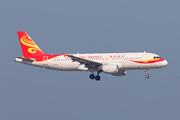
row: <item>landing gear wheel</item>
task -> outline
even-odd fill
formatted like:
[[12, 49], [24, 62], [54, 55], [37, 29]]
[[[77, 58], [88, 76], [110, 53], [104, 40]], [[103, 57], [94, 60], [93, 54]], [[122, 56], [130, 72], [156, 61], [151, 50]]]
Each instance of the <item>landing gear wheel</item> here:
[[92, 73], [89, 77], [91, 78], [89, 79], [94, 79], [95, 77], [94, 73], [93, 75]]
[[96, 81], [99, 81], [100, 80], [100, 76], [98, 74], [95, 78]]
[[148, 79], [149, 77], [149, 75], [145, 75], [145, 78]]
[[145, 69], [145, 75], [146, 73], [145, 78], [148, 79], [149, 77], [150, 76], [146, 74], [149, 73], [147, 71], [149, 70]]

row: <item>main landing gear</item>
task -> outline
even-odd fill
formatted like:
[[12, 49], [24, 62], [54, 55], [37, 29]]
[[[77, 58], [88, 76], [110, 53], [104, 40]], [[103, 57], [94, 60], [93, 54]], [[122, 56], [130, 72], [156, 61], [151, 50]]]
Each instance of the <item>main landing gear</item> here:
[[89, 76], [90, 78], [91, 79], [96, 79], [94, 80], [99, 81], [100, 80], [99, 71], [96, 77], [93, 73], [89, 75], [91, 76]]
[[147, 70], [145, 70], [145, 75], [146, 73], [145, 78], [148, 79], [149, 77], [149, 75], [147, 75]]

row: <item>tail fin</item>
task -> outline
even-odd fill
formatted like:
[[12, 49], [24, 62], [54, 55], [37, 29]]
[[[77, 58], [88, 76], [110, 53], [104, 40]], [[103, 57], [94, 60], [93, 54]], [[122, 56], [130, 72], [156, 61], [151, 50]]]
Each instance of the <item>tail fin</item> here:
[[22, 31], [18, 31], [18, 33], [17, 31], [18, 35], [21, 46], [23, 54], [23, 55], [25, 58], [29, 58], [37, 55], [41, 55], [45, 54], [35, 43], [28, 35], [26, 32]]

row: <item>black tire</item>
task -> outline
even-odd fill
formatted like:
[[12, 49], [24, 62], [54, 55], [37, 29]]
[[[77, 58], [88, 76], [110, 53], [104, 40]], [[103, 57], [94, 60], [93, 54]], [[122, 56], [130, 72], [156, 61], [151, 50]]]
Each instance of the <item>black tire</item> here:
[[94, 79], [95, 77], [94, 73], [93, 75], [92, 73], [89, 77], [90, 79]]
[[149, 75], [145, 75], [145, 78], [148, 79], [149, 77]]
[[96, 81], [99, 81], [100, 80], [100, 76], [98, 74], [95, 78]]

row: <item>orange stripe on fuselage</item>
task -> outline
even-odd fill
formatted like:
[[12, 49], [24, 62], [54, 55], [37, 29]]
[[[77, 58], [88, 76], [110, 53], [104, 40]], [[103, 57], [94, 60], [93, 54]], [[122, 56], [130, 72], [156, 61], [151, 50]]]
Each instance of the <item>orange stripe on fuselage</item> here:
[[151, 60], [147, 60], [147, 62], [141, 61], [129, 60], [136, 63], [147, 64], [160, 62], [165, 60], [163, 59], [149, 59]]

